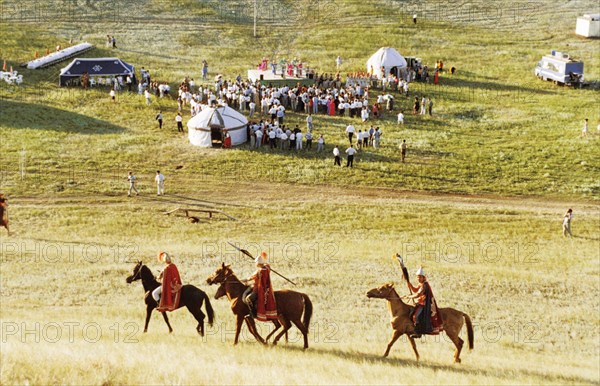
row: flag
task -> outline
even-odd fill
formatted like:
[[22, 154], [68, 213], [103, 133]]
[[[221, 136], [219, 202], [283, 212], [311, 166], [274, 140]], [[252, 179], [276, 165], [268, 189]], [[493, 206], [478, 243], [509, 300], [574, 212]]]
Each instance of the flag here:
[[13, 68], [11, 64], [10, 69], [10, 73], [13, 73]]
[[7, 64], [5, 59], [4, 61], [2, 70], [5, 71], [7, 70]]

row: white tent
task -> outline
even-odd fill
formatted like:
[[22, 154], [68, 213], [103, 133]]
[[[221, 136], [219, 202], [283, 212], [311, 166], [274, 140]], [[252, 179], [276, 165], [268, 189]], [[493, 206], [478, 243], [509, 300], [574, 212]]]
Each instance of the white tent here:
[[382, 74], [381, 67], [383, 67], [385, 71], [385, 75], [388, 75], [392, 71], [396, 71], [407, 67], [407, 63], [403, 56], [393, 48], [387, 47], [381, 47], [376, 53], [371, 56], [367, 62], [367, 72], [371, 73], [371, 68], [373, 75], [380, 79], [382, 78]]
[[586, 14], [581, 17], [577, 17], [576, 30], [576, 34], [581, 36], [588, 37], [600, 37], [600, 14]]
[[206, 147], [212, 147], [214, 141], [221, 144], [223, 129], [227, 129], [231, 137], [231, 141], [233, 146], [247, 142], [247, 127], [248, 121], [245, 116], [233, 109], [227, 106], [207, 107], [188, 121], [188, 134], [191, 145]]

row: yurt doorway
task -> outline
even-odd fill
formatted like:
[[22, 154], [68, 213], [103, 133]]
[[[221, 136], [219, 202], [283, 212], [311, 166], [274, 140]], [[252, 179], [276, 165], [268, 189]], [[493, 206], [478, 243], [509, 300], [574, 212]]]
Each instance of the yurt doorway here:
[[215, 147], [221, 147], [222, 145], [223, 139], [222, 128], [219, 126], [211, 126], [211, 136], [212, 146]]

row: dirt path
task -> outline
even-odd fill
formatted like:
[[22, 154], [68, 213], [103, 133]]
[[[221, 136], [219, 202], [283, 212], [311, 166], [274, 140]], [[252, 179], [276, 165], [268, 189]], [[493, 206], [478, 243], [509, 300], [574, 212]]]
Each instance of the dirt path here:
[[173, 194], [160, 197], [150, 194], [129, 198], [124, 195], [79, 195], [44, 197], [10, 197], [10, 205], [16, 207], [25, 207], [50, 205], [71, 206], [84, 205], [88, 206], [121, 205], [162, 205], [173, 209], [178, 206], [223, 208], [234, 207], [259, 208], [268, 203], [288, 204], [292, 201], [296, 203], [315, 203], [326, 202], [334, 204], [351, 203], [367, 200], [371, 202], [448, 206], [469, 209], [515, 210], [537, 212], [561, 212], [573, 206], [579, 214], [600, 215], [600, 203], [582, 200], [568, 201], [550, 198], [528, 197], [501, 197], [493, 195], [467, 195], [404, 191], [385, 188], [345, 187], [317, 185], [299, 185], [241, 182], [234, 184], [221, 184], [213, 186], [206, 186], [194, 193]]

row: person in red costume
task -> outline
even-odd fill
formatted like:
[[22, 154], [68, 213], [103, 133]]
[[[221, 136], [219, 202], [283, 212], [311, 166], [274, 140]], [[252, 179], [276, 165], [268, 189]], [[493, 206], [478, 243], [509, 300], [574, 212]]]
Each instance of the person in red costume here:
[[[266, 252], [263, 251], [260, 256], [255, 259], [257, 270], [252, 276], [248, 278], [245, 282], [253, 281], [253, 285], [247, 289], [242, 298], [245, 304], [249, 307], [250, 313], [247, 317], [256, 318], [261, 321], [277, 320], [277, 309], [273, 290], [270, 278], [270, 269]], [[256, 300], [256, 306], [253, 305]]]
[[152, 293], [153, 298], [157, 301], [158, 305], [157, 309], [159, 312], [172, 311], [179, 307], [180, 293], [182, 282], [177, 268], [169, 254], [161, 251], [158, 257], [159, 261], [163, 262], [166, 266], [157, 279], [162, 281], [161, 286], [157, 287]]
[[224, 140], [223, 138], [223, 148], [231, 148], [232, 144], [231, 140], [231, 136], [225, 128], [223, 131]]

